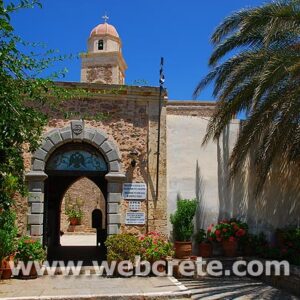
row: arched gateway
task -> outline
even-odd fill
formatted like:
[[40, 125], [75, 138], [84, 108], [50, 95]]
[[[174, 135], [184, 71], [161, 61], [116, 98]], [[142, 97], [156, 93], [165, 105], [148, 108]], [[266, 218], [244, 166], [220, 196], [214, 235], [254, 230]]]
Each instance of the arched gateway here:
[[33, 155], [31, 171], [26, 176], [29, 188], [29, 194], [28, 198], [29, 212], [28, 216], [29, 234], [35, 238], [40, 238], [48, 249], [48, 259], [78, 260], [105, 259], [105, 249], [97, 247], [60, 247], [60, 207], [64, 194], [70, 185], [82, 177], [86, 177], [95, 183], [101, 190], [106, 200], [106, 229], [101, 231], [104, 236], [119, 233], [120, 221], [119, 207], [121, 199], [122, 184], [125, 179], [125, 175], [121, 173], [120, 155], [116, 146], [105, 133], [97, 129], [85, 128], [83, 120], [71, 121], [70, 127], [55, 129], [47, 133], [41, 146]]

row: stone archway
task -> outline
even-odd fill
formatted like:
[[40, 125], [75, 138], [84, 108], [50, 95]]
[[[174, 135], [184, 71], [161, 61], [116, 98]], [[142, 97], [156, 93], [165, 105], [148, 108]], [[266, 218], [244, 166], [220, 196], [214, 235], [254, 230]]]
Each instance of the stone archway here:
[[29, 190], [28, 201], [28, 225], [29, 235], [42, 241], [43, 237], [44, 209], [44, 182], [47, 177], [45, 170], [46, 163], [51, 154], [59, 147], [68, 143], [87, 143], [93, 146], [101, 152], [108, 165], [109, 170], [105, 177], [107, 184], [107, 199], [108, 203], [107, 208], [107, 233], [110, 235], [119, 233], [121, 218], [119, 210], [122, 194], [122, 184], [125, 180], [125, 176], [121, 171], [121, 158], [117, 147], [113, 142], [109, 140], [107, 134], [97, 129], [91, 128], [85, 128], [83, 120], [75, 120], [71, 122], [70, 126], [59, 129], [55, 129], [47, 133], [40, 148], [33, 154], [31, 171], [25, 175], [28, 183]]

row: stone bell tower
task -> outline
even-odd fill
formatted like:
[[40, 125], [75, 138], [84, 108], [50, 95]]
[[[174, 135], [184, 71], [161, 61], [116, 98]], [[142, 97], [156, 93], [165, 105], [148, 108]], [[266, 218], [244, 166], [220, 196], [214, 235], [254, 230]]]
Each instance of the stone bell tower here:
[[97, 26], [91, 31], [88, 41], [88, 52], [81, 54], [82, 63], [81, 70], [81, 82], [110, 84], [124, 84], [125, 80], [125, 71], [127, 66], [122, 54], [122, 45], [121, 40], [115, 27], [107, 23], [108, 17], [104, 16], [104, 23]]

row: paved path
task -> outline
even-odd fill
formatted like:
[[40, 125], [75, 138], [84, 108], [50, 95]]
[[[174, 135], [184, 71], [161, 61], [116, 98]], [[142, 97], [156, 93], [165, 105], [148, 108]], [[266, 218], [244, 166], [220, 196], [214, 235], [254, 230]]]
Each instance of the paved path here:
[[190, 299], [189, 294], [179, 282], [171, 277], [151, 277], [111, 278], [106, 278], [95, 276], [69, 276], [67, 277], [60, 275], [52, 277], [50, 276], [44, 276], [34, 280], [23, 280], [13, 279], [4, 281], [0, 281], [0, 299], [29, 299], [59, 299], [63, 300], [86, 299], [100, 300], [105, 299], [131, 299], [176, 299]]
[[96, 234], [76, 234], [72, 235], [64, 234], [65, 235], [61, 236], [60, 241], [62, 246], [96, 246]]
[[259, 281], [247, 278], [239, 278], [235, 277], [225, 278], [213, 278], [209, 277], [202, 279], [180, 279], [180, 282], [171, 277], [148, 277], [144, 278], [140, 277], [122, 278], [106, 278], [95, 276], [71, 276], [67, 277], [60, 275], [54, 277], [48, 276], [44, 276], [34, 280], [23, 280], [13, 279], [5, 281], [0, 281], [0, 299], [19, 300], [39, 299], [50, 300], [55, 299], [66, 300], [83, 299], [104, 300], [111, 299], [109, 300], [159, 299], [178, 299], [231, 300], [235, 299], [244, 300], [297, 300], [298, 298], [287, 293], [267, 285]]
[[184, 286], [188, 288], [192, 295], [192, 299], [215, 300], [231, 300], [235, 299], [244, 300], [252, 299], [259, 300], [293, 300], [300, 299], [283, 291], [267, 285], [259, 281], [248, 278], [242, 278], [234, 277], [224, 278], [226, 277], [219, 278], [205, 277], [207, 278], [194, 280], [188, 279], [180, 279], [180, 281]]

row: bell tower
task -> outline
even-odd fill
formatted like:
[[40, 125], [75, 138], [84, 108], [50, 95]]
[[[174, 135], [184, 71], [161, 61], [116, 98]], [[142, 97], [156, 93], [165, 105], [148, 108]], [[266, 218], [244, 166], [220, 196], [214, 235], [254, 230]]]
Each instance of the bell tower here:
[[125, 80], [125, 71], [127, 66], [122, 54], [122, 44], [118, 33], [114, 26], [107, 23], [108, 17], [103, 15], [104, 23], [97, 25], [91, 32], [88, 41], [88, 52], [80, 55], [82, 60], [81, 71], [81, 82], [110, 84], [124, 84]]

